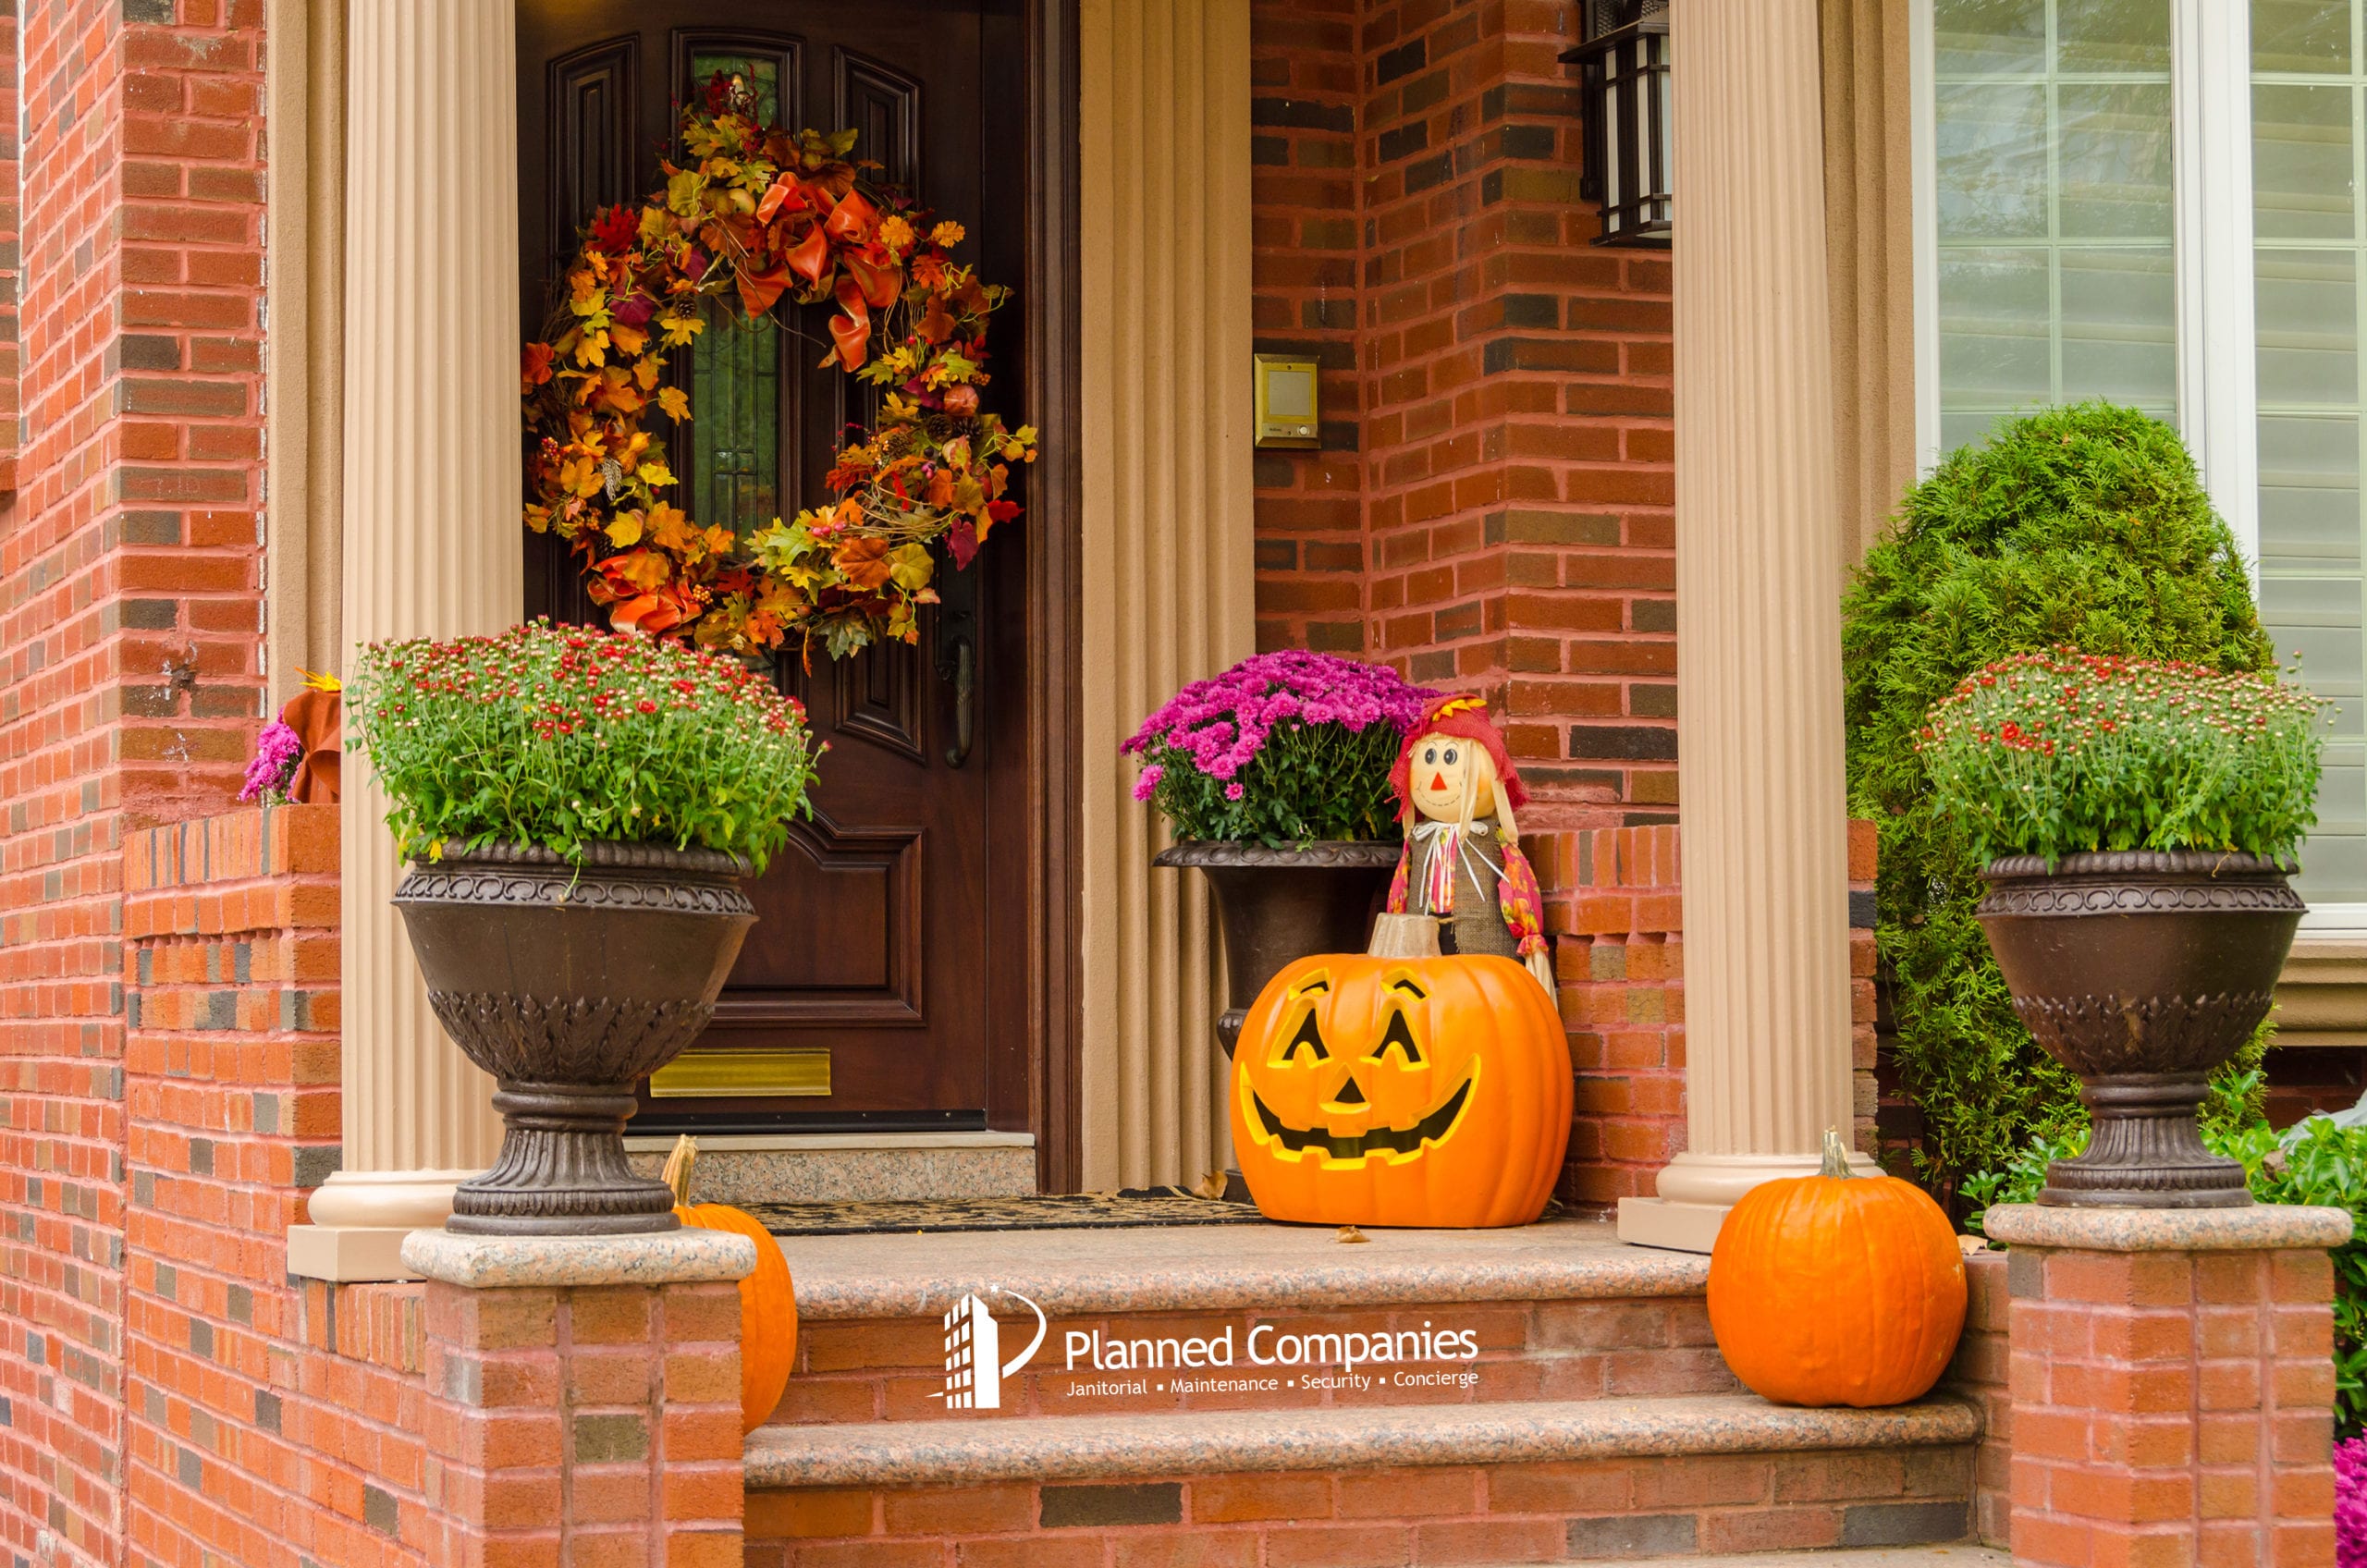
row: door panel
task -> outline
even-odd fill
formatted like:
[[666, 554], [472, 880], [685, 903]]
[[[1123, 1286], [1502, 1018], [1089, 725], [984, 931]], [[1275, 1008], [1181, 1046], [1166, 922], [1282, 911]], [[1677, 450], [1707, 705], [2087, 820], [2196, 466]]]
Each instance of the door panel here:
[[[990, 1084], [989, 1063], [1025, 1063], [1024, 1014], [992, 980], [998, 949], [1024, 954], [1027, 898], [988, 884], [1025, 860], [994, 853], [990, 802], [1024, 793], [997, 780], [1020, 754], [996, 738], [1020, 731], [1008, 639], [979, 636], [999, 608], [1024, 616], [1024, 575], [987, 561], [1024, 547], [1012, 527], [968, 573], [939, 565], [944, 606], [924, 617], [920, 645], [886, 644], [843, 661], [777, 659], [776, 680], [806, 704], [816, 738], [827, 741], [810, 819], [751, 890], [760, 913], [708, 1032], [646, 1102], [637, 1127], [985, 1126], [989, 1106], [1024, 1105], [1024, 1086]], [[1023, 159], [989, 163], [982, 149], [985, 0], [520, 0], [523, 310], [530, 325], [542, 322], [555, 271], [595, 211], [653, 189], [659, 151], [673, 144], [673, 113], [719, 67], [745, 77], [790, 129], [859, 129], [856, 153], [966, 227], [972, 239], [957, 254], [1003, 282], [1024, 196]], [[727, 322], [721, 310], [675, 368], [692, 399], [693, 422], [672, 445], [693, 517], [746, 531], [825, 498], [821, 481], [849, 419], [867, 419], [876, 395], [821, 360], [828, 309], [818, 306], [785, 324]], [[529, 609], [595, 620], [572, 562], [545, 540], [530, 544]], [[998, 319], [992, 404], [1018, 423], [1018, 312]]]

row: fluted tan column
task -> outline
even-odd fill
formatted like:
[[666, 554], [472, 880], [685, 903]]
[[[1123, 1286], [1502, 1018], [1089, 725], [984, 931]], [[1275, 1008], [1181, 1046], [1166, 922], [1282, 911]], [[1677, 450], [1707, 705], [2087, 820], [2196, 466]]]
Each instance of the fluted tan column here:
[[1228, 1066], [1212, 1035], [1221, 960], [1200, 874], [1150, 867], [1165, 839], [1152, 811], [1130, 797], [1134, 769], [1116, 747], [1168, 695], [1254, 651], [1249, 188], [1246, 178], [1209, 176], [1249, 167], [1250, 62], [1248, 0], [1081, 0], [1080, 300], [1087, 344], [1083, 361], [1081, 666], [1084, 1014], [1082, 1171], [1087, 1189], [1193, 1181], [1228, 1163], [1222, 1086]]
[[[520, 420], [516, 376], [518, 242], [514, 18], [509, 0], [351, 0], [350, 18], [342, 622], [347, 648], [391, 636], [488, 633], [516, 622], [521, 607]], [[346, 1279], [396, 1277], [401, 1231], [448, 1216], [452, 1184], [491, 1159], [499, 1135], [487, 1079], [460, 1057], [435, 1022], [389, 898], [399, 871], [378, 791], [360, 766], [350, 767], [343, 813], [343, 1170], [313, 1197], [312, 1234], [291, 1240], [291, 1266]]]
[[1813, 1170], [1822, 1130], [1852, 1125], [1846, 838], [1837, 594], [1843, 570], [1835, 483], [1816, 0], [1672, 6], [1676, 213], [1674, 261], [1679, 726], [1689, 1147], [1659, 1175], [1659, 1199], [1623, 1201], [1619, 1231], [1627, 1240], [1707, 1251], [1726, 1207], [1759, 1182]]

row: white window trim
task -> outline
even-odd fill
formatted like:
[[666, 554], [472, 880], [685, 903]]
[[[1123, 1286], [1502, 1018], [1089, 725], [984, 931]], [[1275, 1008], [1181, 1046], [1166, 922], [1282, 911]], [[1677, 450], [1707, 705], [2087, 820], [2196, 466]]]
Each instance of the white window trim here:
[[1940, 459], [1940, 374], [1938, 342], [1935, 125], [1936, 84], [1933, 0], [1912, 0], [1909, 16], [1911, 144], [1911, 204], [1916, 472], [1919, 480], [1929, 475]]
[[2212, 500], [2231, 527], [2257, 592], [2259, 546], [2256, 363], [2254, 308], [2249, 6], [2230, 0], [2174, 0], [2172, 45], [2175, 234], [2180, 424]]
[[[2258, 444], [2251, 177], [2250, 6], [2241, 0], [2172, 0], [2175, 308], [2180, 427], [2214, 503], [2227, 521], [2257, 591], [2259, 578]], [[1935, 119], [1934, 0], [1912, 0], [1909, 14], [1917, 475], [1927, 475], [1940, 459]], [[2367, 937], [2367, 902], [2312, 905], [2301, 923], [2302, 935], [2317, 938]]]

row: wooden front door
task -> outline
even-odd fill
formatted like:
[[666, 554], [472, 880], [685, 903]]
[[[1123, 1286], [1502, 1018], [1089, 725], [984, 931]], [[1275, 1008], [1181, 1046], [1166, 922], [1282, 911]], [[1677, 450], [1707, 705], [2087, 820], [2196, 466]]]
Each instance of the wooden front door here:
[[[1026, 997], [995, 979], [998, 969], [1025, 966], [1025, 855], [997, 854], [997, 816], [1019, 758], [1012, 670], [1025, 658], [1024, 544], [999, 533], [969, 571], [939, 566], [940, 606], [926, 616], [919, 645], [886, 644], [841, 661], [781, 656], [775, 676], [807, 705], [817, 738], [828, 741], [811, 816], [752, 891], [760, 913], [707, 1035], [649, 1087], [636, 1131], [1026, 1126]], [[988, 159], [988, 72], [1010, 70], [983, 0], [520, 0], [519, 13], [523, 308], [531, 328], [549, 308], [552, 282], [593, 214], [656, 189], [659, 153], [674, 146], [678, 110], [720, 71], [742, 80], [780, 125], [861, 131], [855, 153], [970, 233], [961, 255], [993, 279], [1015, 279], [1023, 253], [1024, 159]], [[872, 389], [816, 362], [828, 339], [823, 308], [784, 325], [717, 307], [683, 366], [693, 417], [671, 441], [693, 518], [747, 531], [826, 498], [821, 481], [848, 422], [868, 422]], [[528, 539], [528, 612], [595, 620], [572, 561], [552, 540]], [[1009, 417], [1022, 410], [1021, 312], [997, 316], [992, 402]]]

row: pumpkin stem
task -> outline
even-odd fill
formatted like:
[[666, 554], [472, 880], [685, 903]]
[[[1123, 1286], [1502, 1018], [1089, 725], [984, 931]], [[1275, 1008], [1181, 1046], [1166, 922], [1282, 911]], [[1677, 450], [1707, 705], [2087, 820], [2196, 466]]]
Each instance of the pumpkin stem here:
[[1849, 1154], [1842, 1140], [1837, 1128], [1829, 1127], [1823, 1134], [1820, 1175], [1827, 1178], [1850, 1179], [1853, 1175], [1849, 1163]]
[[1384, 913], [1377, 916], [1368, 949], [1368, 957], [1405, 959], [1439, 958], [1441, 954], [1438, 920], [1426, 915]]
[[680, 1136], [666, 1160], [661, 1176], [663, 1182], [671, 1190], [675, 1204], [680, 1207], [689, 1207], [693, 1167], [697, 1154], [696, 1141], [687, 1133]]

